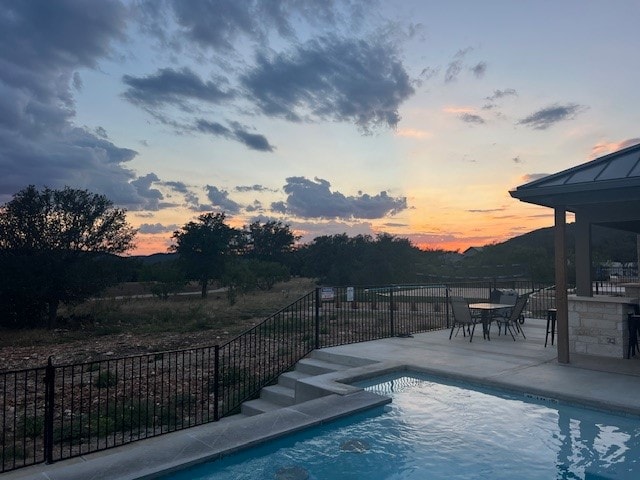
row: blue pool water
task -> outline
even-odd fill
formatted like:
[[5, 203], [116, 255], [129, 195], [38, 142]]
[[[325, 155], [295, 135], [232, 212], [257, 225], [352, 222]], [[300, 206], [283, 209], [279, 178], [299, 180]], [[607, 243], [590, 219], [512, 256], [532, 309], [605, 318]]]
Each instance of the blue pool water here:
[[359, 386], [393, 397], [392, 404], [318, 427], [209, 463], [197, 466], [163, 478], [167, 480], [210, 480], [273, 479], [277, 480], [364, 479], [368, 480], [435, 479], [640, 479], [640, 419], [570, 406], [549, 400], [485, 389], [480, 390], [430, 377], [403, 373], [378, 379]]

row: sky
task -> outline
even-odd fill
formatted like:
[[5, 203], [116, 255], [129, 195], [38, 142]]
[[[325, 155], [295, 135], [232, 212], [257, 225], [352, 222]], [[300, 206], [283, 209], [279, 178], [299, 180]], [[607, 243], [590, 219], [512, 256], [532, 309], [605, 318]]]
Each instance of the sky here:
[[376, 235], [382, 232], [406, 238], [419, 248], [458, 250], [495, 243], [553, 224], [553, 210], [513, 200], [508, 191], [539, 177], [576, 166], [640, 141], [640, 0], [497, 1], [361, 0], [0, 0], [0, 205], [27, 186], [86, 189], [107, 196], [117, 207], [127, 209], [127, 221], [139, 230], [133, 254], [166, 253], [173, 232], [205, 212], [225, 212], [229, 224], [238, 227], [257, 221], [283, 221], [306, 243], [323, 234]]

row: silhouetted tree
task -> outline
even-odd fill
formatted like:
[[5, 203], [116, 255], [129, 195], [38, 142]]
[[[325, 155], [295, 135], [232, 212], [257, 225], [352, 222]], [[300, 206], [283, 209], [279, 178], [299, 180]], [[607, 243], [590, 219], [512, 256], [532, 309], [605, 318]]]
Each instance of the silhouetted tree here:
[[216, 279], [220, 279], [224, 273], [226, 261], [237, 254], [242, 247], [242, 236], [240, 231], [225, 224], [226, 217], [224, 213], [207, 213], [199, 216], [197, 222], [189, 222], [179, 230], [174, 232], [172, 237], [176, 243], [169, 248], [179, 254], [179, 261], [188, 279], [197, 281], [201, 287], [201, 297], [206, 298], [209, 281]]
[[246, 238], [246, 246], [245, 257], [253, 259], [271, 262], [286, 263], [288, 255], [292, 252], [294, 244], [297, 238], [288, 226], [279, 221], [269, 221], [262, 224], [258, 221], [244, 227], [244, 231]]
[[81, 301], [120, 281], [123, 273], [121, 259], [112, 255], [123, 252], [133, 247], [133, 241], [136, 231], [126, 222], [125, 210], [114, 208], [112, 202], [104, 196], [67, 187], [62, 190], [44, 188], [41, 192], [32, 185], [15, 194], [14, 198], [0, 209], [0, 260], [3, 279], [0, 283], [0, 297], [6, 310], [11, 313], [15, 324], [37, 320], [23, 318], [27, 314], [37, 315], [46, 309], [48, 313], [48, 328], [52, 327], [56, 321], [58, 307], [61, 302], [71, 303]]

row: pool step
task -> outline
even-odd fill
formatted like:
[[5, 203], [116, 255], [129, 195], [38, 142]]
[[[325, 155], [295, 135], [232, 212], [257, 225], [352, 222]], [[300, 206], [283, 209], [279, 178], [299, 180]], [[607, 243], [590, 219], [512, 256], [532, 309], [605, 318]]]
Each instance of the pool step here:
[[288, 388], [295, 389], [295, 385], [298, 380], [304, 378], [311, 376], [311, 375], [306, 373], [295, 370], [286, 372], [281, 375], [278, 380], [278, 384]]
[[305, 358], [296, 363], [296, 371], [297, 371], [311, 375], [319, 375], [352, 368], [351, 366], [326, 361], [314, 358]]
[[241, 414], [248, 416], [256, 415], [295, 404], [295, 386], [298, 380], [312, 376], [343, 370], [370, 363], [370, 361], [339, 355], [333, 355], [318, 351], [314, 351], [309, 357], [301, 360], [296, 365], [295, 370], [283, 373], [279, 378], [277, 384], [264, 387], [260, 393], [260, 398], [244, 402], [241, 407]]
[[261, 389], [260, 398], [267, 401], [283, 406], [287, 406], [295, 404], [295, 389], [277, 384], [275, 385], [268, 386]]
[[284, 406], [260, 398], [259, 399], [251, 400], [243, 403], [241, 407], [241, 414], [248, 416], [252, 416], [282, 408]]

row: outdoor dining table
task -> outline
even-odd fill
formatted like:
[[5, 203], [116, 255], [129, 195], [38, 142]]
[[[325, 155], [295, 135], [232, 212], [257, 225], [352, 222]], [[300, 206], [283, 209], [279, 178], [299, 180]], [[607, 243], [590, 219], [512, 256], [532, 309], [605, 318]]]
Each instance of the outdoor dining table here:
[[482, 316], [483, 338], [490, 340], [489, 329], [492, 313], [497, 310], [506, 309], [510, 309], [514, 307], [514, 305], [508, 304], [495, 303], [487, 302], [480, 302], [478, 303], [473, 303], [469, 304], [469, 308], [473, 310], [480, 310]]

